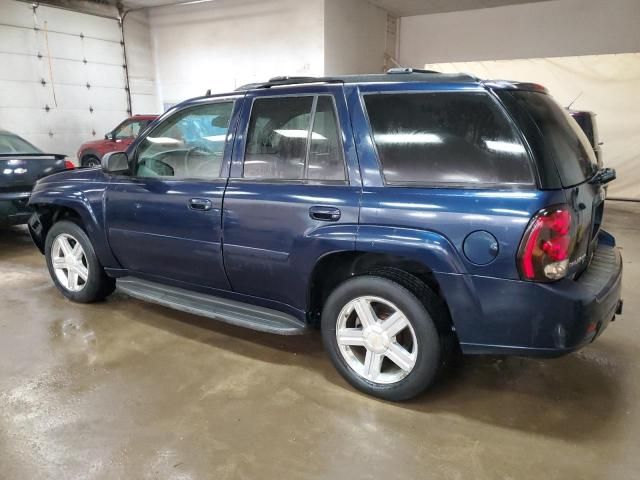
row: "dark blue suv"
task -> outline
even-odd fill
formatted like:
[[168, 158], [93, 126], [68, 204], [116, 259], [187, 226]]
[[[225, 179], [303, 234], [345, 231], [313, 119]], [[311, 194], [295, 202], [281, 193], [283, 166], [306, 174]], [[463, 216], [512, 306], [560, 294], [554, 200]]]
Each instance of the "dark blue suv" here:
[[172, 108], [150, 126], [126, 152], [107, 154], [101, 168], [60, 173], [39, 181], [29, 201], [35, 211], [29, 227], [36, 245], [45, 255], [54, 284], [70, 300], [86, 303], [102, 299], [117, 287], [134, 297], [257, 330], [294, 335], [319, 326], [326, 349], [337, 369], [354, 387], [388, 400], [410, 399], [428, 387], [454, 353], [558, 356], [575, 350], [594, 340], [621, 309], [621, 258], [613, 237], [601, 229], [604, 206], [603, 185], [615, 177], [613, 170], [598, 169], [593, 150], [577, 124], [539, 85], [483, 81], [470, 76], [395, 70], [387, 74], [318, 78], [277, 78], [262, 84], [247, 85], [232, 93], [192, 99]]

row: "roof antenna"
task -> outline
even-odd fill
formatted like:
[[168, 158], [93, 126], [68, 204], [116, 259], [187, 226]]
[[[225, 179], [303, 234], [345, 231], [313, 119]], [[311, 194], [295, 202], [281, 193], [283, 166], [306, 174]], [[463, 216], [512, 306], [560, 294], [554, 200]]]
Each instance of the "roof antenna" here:
[[582, 90], [574, 99], [566, 108], [568, 111], [574, 103], [582, 96], [583, 92]]
[[211, 89], [207, 89], [205, 95], [206, 97], [210, 97], [211, 95]]

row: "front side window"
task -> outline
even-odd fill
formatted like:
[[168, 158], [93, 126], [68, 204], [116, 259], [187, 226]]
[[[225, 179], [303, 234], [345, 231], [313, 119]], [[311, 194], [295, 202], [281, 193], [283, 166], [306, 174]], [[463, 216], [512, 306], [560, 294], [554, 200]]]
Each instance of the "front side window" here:
[[339, 129], [332, 97], [326, 95], [316, 96], [259, 98], [254, 101], [251, 114], [245, 151], [243, 177], [253, 179], [284, 180], [345, 181], [345, 174], [342, 144], [340, 140]]
[[515, 129], [493, 100], [483, 92], [430, 92], [422, 93], [366, 94], [364, 100], [386, 183], [394, 184], [447, 185], [476, 185], [497, 184], [530, 185], [534, 182], [528, 154]]
[[142, 141], [138, 149], [137, 160], [134, 174], [139, 177], [172, 177], [176, 179], [206, 179], [219, 178], [228, 130], [234, 102], [224, 102], [192, 107], [178, 112], [165, 120], [150, 132]]

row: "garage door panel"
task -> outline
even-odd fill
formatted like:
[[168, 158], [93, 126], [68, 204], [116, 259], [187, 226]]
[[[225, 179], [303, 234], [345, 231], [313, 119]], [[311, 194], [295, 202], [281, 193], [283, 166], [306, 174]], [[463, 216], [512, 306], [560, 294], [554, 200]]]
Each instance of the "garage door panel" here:
[[123, 62], [123, 50], [121, 44], [118, 42], [107, 42], [99, 40], [95, 40], [90, 38], [86, 38], [82, 40], [82, 52], [83, 58], [86, 58], [88, 62], [93, 62], [106, 63], [119, 66], [122, 66]]
[[43, 86], [37, 83], [34, 86], [32, 82], [17, 82], [0, 80], [0, 108], [18, 108], [44, 109], [45, 105], [53, 105], [53, 97], [50, 85]]
[[[109, 86], [124, 89], [126, 81], [125, 80], [125, 72], [123, 66], [117, 66], [97, 64], [87, 64], [85, 67], [87, 81], [93, 86]], [[125, 91], [121, 90], [121, 94]]]
[[120, 89], [96, 87], [92, 87], [89, 98], [94, 110], [114, 110], [122, 112], [126, 112], [127, 106], [126, 98], [123, 97]]
[[64, 32], [76, 35], [82, 34], [86, 37], [89, 37], [120, 42], [120, 30], [116, 21], [109, 19], [61, 9], [41, 7], [39, 7], [36, 14], [38, 22], [41, 28], [44, 28], [44, 22], [47, 21], [47, 28], [52, 31]]
[[0, 7], [2, 10], [2, 23], [33, 28], [33, 10], [30, 4], [4, 0], [0, 3]]
[[33, 52], [37, 52], [39, 48], [38, 33], [31, 29], [17, 28], [8, 26], [0, 25], [0, 37], [2, 40], [2, 51], [12, 53], [33, 55]]
[[3, 65], [0, 69], [0, 80], [13, 81], [40, 81], [45, 71], [45, 67], [42, 61], [34, 56], [30, 56], [11, 54], [0, 53], [0, 65]]

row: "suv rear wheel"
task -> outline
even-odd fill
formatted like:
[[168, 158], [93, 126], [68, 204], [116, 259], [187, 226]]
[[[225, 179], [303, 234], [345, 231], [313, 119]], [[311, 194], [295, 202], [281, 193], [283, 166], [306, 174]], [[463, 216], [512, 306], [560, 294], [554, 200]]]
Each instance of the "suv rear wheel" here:
[[104, 299], [108, 295], [113, 292], [115, 285], [114, 279], [107, 276], [97, 257], [90, 241], [83, 229], [72, 221], [64, 220], [56, 223], [52, 226], [47, 235], [45, 245], [46, 262], [51, 276], [57, 288], [70, 300], [81, 303], [88, 303]]
[[350, 279], [335, 289], [326, 301], [322, 315], [322, 333], [324, 345], [337, 369], [348, 382], [356, 388], [374, 396], [393, 401], [409, 399], [423, 392], [435, 379], [442, 363], [443, 351], [439, 335], [432, 315], [438, 315], [438, 308], [428, 308], [430, 303], [421, 301], [415, 293], [399, 283], [387, 278], [369, 275]]

